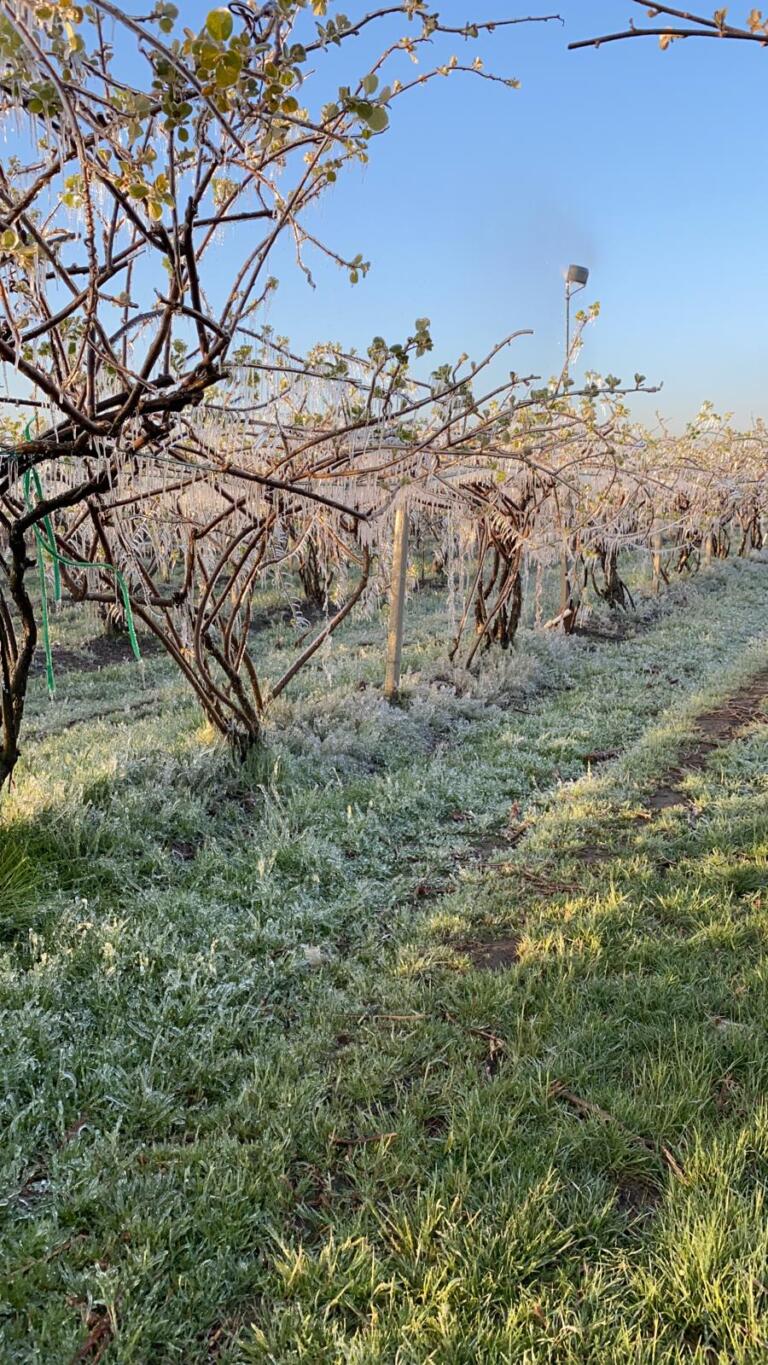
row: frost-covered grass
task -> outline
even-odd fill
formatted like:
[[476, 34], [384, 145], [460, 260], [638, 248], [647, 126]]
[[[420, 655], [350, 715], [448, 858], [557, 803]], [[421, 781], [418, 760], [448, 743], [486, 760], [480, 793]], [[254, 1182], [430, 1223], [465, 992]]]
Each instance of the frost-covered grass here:
[[[478, 678], [445, 666], [446, 623], [439, 595], [426, 591], [409, 609], [406, 705], [389, 709], [380, 700], [382, 622], [359, 620], [275, 708], [266, 749], [239, 769], [202, 729], [194, 706], [164, 659], [148, 657], [145, 681], [131, 664], [61, 678], [53, 707], [35, 692], [23, 765], [2, 810], [5, 859], [0, 865], [3, 1228], [0, 1234], [0, 1359], [68, 1362], [95, 1327], [114, 1362], [635, 1362], [758, 1362], [768, 1358], [768, 1238], [764, 1191], [768, 1156], [766, 731], [758, 725], [687, 780], [693, 806], [638, 822], [641, 795], [673, 761], [698, 709], [727, 693], [768, 658], [768, 579], [763, 564], [725, 565], [641, 608], [645, 627], [616, 644], [524, 632], [512, 657], [486, 661]], [[496, 974], [475, 971], [466, 944], [503, 935], [519, 939], [519, 964]], [[613, 1117], [584, 1116], [550, 1091], [555, 1080]], [[74, 614], [56, 623], [67, 649], [82, 646], [90, 627]], [[264, 650], [277, 664], [290, 646], [290, 626], [267, 631]], [[23, 891], [8, 901], [2, 875], [24, 852]], [[512, 851], [493, 839], [527, 817], [533, 829]], [[586, 757], [597, 750], [618, 750], [617, 759], [592, 771]], [[586, 860], [584, 846], [600, 845], [605, 860]]]

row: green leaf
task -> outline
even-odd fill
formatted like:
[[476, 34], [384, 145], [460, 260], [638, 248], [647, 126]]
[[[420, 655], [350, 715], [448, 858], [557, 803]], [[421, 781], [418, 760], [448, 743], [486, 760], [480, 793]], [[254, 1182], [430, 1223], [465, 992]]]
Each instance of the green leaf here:
[[220, 8], [212, 11], [208, 15], [206, 21], [206, 28], [211, 37], [218, 42], [226, 42], [233, 32], [233, 17], [227, 9]]
[[372, 73], [364, 77], [362, 83], [362, 87], [366, 94], [371, 94], [376, 91], [378, 84], [378, 77]]
[[242, 72], [242, 57], [237, 53], [230, 50], [223, 54], [216, 66], [215, 79], [218, 88], [227, 88], [236, 84]]
[[389, 124], [389, 118], [386, 110], [380, 106], [375, 106], [366, 120], [369, 128], [374, 132], [379, 133], [385, 131]]

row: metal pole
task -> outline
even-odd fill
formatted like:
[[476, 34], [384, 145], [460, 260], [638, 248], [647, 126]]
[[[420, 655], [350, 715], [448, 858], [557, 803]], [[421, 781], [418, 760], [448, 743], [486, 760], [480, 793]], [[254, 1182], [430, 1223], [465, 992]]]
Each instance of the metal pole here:
[[568, 381], [569, 375], [570, 345], [570, 301], [571, 295], [570, 286], [570, 282], [566, 280], [565, 293], [565, 307], [566, 319], [565, 342], [565, 355], [564, 380]]
[[[565, 633], [569, 633], [572, 613], [572, 598], [569, 574], [567, 541], [564, 527], [561, 527], [562, 543], [560, 555], [560, 602], [561, 628]], [[568, 394], [569, 363], [570, 357], [570, 283], [566, 278], [565, 291], [565, 361], [563, 375], [563, 384], [566, 398]]]
[[[570, 548], [564, 526], [561, 526], [562, 541], [560, 567], [561, 613], [563, 630], [568, 634], [574, 628], [579, 607], [575, 591], [575, 580], [570, 580], [569, 547], [573, 555], [574, 569], [577, 562], [578, 539], [574, 536]], [[590, 272], [584, 267], [570, 265], [567, 270], [565, 280], [565, 360], [563, 370], [563, 388], [566, 400], [568, 400], [570, 385], [570, 308], [572, 292], [577, 292], [586, 287]]]
[[387, 644], [387, 658], [384, 691], [385, 698], [392, 704], [399, 699], [404, 620], [404, 610], [408, 555], [408, 541], [409, 533], [408, 512], [402, 502], [395, 510], [389, 626]]

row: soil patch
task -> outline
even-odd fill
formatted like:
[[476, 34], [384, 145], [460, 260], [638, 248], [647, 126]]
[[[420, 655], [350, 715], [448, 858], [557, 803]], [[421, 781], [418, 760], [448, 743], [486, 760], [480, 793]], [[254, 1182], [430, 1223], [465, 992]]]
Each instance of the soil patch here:
[[595, 845], [586, 845], [574, 850], [573, 856], [580, 863], [586, 866], [598, 865], [611, 860], [617, 856], [616, 850], [607, 846]]
[[169, 851], [172, 857], [180, 862], [192, 862], [196, 857], [202, 844], [202, 840], [195, 841], [182, 839], [176, 839], [169, 845]]
[[646, 807], [655, 812], [671, 808], [676, 808], [686, 804], [686, 798], [680, 789], [668, 784], [660, 784], [647, 798], [645, 802]]
[[621, 643], [634, 636], [647, 627], [646, 622], [636, 616], [616, 616], [612, 623], [602, 626], [587, 624], [576, 626], [572, 632], [574, 637], [606, 643]]
[[[55, 675], [77, 672], [84, 673], [96, 672], [103, 668], [135, 661], [128, 637], [101, 635], [87, 641], [80, 650], [71, 650], [54, 644], [51, 649]], [[140, 639], [141, 655], [146, 658], [162, 652], [162, 647], [154, 635]], [[42, 675], [45, 671], [45, 658], [43, 650], [38, 648], [31, 669], [31, 675]]]
[[599, 749], [580, 755], [581, 761], [586, 765], [595, 766], [611, 760], [619, 755], [619, 750], [615, 749]]
[[468, 856], [472, 859], [483, 859], [496, 853], [501, 849], [510, 847], [510, 839], [504, 834], [488, 834], [473, 841], [467, 851]]
[[442, 1113], [438, 1113], [430, 1116], [424, 1121], [424, 1128], [428, 1137], [432, 1139], [438, 1139], [443, 1137], [450, 1127], [450, 1122], [448, 1116]]
[[490, 941], [459, 944], [457, 950], [469, 958], [474, 968], [481, 971], [494, 972], [504, 971], [518, 962], [520, 939], [513, 936]]
[[616, 1200], [616, 1208], [632, 1222], [648, 1218], [655, 1210], [661, 1198], [659, 1189], [640, 1177], [632, 1175], [618, 1177]]

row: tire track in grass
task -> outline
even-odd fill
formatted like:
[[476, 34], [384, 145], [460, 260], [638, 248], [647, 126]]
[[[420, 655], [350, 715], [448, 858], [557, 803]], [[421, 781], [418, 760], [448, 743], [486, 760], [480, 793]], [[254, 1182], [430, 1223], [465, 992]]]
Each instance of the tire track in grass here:
[[[695, 738], [681, 749], [678, 761], [643, 799], [646, 814], [637, 817], [638, 822], [646, 823], [665, 810], [689, 806], [689, 801], [681, 785], [688, 774], [703, 770], [712, 753], [724, 748], [740, 736], [749, 725], [761, 718], [768, 721], [762, 707], [768, 696], [768, 668], [762, 668], [746, 683], [715, 706], [700, 713], [695, 722]], [[521, 934], [507, 934], [499, 938], [455, 943], [454, 948], [469, 960], [475, 970], [493, 972], [506, 970], [518, 963]], [[559, 895], [578, 891], [575, 884], [552, 881], [541, 875], [510, 863], [508, 871], [513, 871], [539, 893], [538, 899], [554, 899]], [[579, 863], [588, 868], [612, 859], [622, 852], [621, 847], [596, 842], [582, 846], [573, 852]], [[527, 822], [514, 837], [497, 840], [499, 845], [507, 844], [510, 848], [524, 841], [531, 828]], [[618, 755], [614, 750], [588, 755], [591, 762], [606, 762]]]
[[690, 773], [702, 770], [712, 752], [727, 745], [739, 736], [744, 729], [760, 717], [763, 703], [768, 696], [768, 669], [763, 669], [747, 684], [715, 707], [700, 714], [696, 722], [697, 739], [681, 751], [679, 764], [668, 772], [665, 779], [647, 797], [645, 803], [648, 809], [654, 812], [688, 803], [679, 783]]
[[[724, 749], [757, 720], [768, 721], [763, 705], [768, 697], [768, 668], [764, 667], [742, 686], [715, 705], [701, 712], [695, 720], [693, 738], [681, 747], [677, 762], [644, 797], [645, 814], [639, 818], [645, 824], [667, 809], [686, 807], [690, 804], [682, 785], [687, 774], [703, 770], [712, 754]], [[687, 1183], [686, 1171], [672, 1148], [657, 1138], [630, 1131], [619, 1119], [586, 1096], [579, 1095], [563, 1079], [555, 1079], [547, 1091], [552, 1102], [568, 1108], [580, 1121], [592, 1120], [624, 1134], [632, 1145], [649, 1153], [658, 1164], [658, 1176], [649, 1180], [631, 1172], [616, 1175], [617, 1205], [631, 1218], [640, 1222], [653, 1215], [665, 1182], [670, 1179], [683, 1184]], [[468, 959], [475, 972], [505, 972], [519, 963], [522, 928], [517, 934], [507, 932], [494, 938], [454, 944], [455, 950]], [[498, 869], [516, 875], [535, 890], [538, 904], [553, 902], [559, 895], [579, 893], [577, 883], [565, 884], [511, 863]], [[603, 861], [627, 854], [630, 849], [597, 843], [580, 847], [574, 856], [587, 869]], [[527, 824], [519, 841], [523, 846], [531, 831]], [[605, 753], [604, 762], [617, 755]]]

